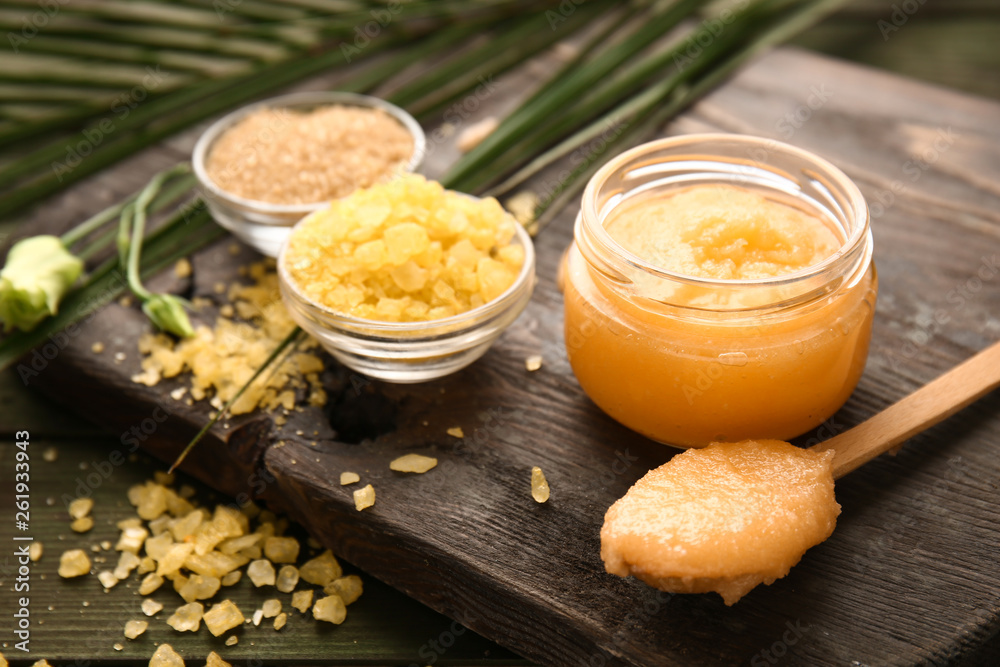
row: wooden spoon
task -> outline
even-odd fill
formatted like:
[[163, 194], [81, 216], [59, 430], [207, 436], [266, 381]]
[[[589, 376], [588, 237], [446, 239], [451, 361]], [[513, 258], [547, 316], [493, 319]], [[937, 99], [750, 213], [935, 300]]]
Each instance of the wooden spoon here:
[[996, 388], [1000, 385], [1000, 341], [988, 347], [863, 423], [810, 448], [817, 451], [834, 450], [833, 477], [838, 479], [878, 456], [899, 447], [904, 441], [944, 420]]

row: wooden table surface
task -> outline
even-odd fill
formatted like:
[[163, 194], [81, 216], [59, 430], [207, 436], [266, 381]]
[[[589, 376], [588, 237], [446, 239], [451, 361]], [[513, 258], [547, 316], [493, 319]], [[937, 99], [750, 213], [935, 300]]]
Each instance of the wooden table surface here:
[[[469, 632], [457, 633], [451, 621], [368, 577], [366, 597], [352, 609], [351, 621], [335, 634], [320, 632], [304, 624], [294, 630], [261, 640], [258, 650], [242, 654], [240, 658], [264, 660], [313, 655], [322, 646], [322, 662], [341, 664], [406, 664], [411, 661], [423, 664], [518, 664], [517, 656]], [[38, 452], [50, 442], [60, 449], [59, 461], [41, 467], [35, 492], [40, 498], [59, 497], [82, 471], [81, 464], [93, 465], [118, 439], [69, 415], [67, 411], [24, 391], [19, 379], [8, 373], [0, 390], [2, 405], [1, 431], [8, 435], [17, 430], [30, 429]], [[119, 664], [148, 656], [148, 652], [131, 649], [116, 654], [110, 647], [119, 627], [129, 614], [119, 605], [128, 603], [124, 587], [104, 595], [94, 580], [91, 597], [111, 601], [114, 606], [93, 604], [81, 614], [75, 600], [64, 602], [64, 590], [57, 581], [41, 582], [37, 603], [38, 618], [45, 622], [38, 628], [39, 657], [107, 661]], [[115, 517], [130, 513], [123, 499], [124, 491], [132, 482], [146, 478], [156, 464], [142, 459], [121, 469], [96, 491], [99, 522], [93, 534], [83, 539], [69, 531], [59, 503], [39, 508], [38, 535], [52, 547], [40, 571], [54, 579], [54, 553], [76, 542], [89, 545], [98, 531], [110, 532]], [[740, 128], [741, 119], [713, 115], [715, 108], [709, 101], [672, 127], [673, 131], [690, 131], [729, 124], [731, 130], [754, 129], [754, 120]], [[964, 665], [989, 664], [998, 656], [998, 644], [987, 636], [973, 638], [982, 648], [963, 656]], [[115, 180], [115, 190], [121, 193], [133, 189], [171, 156], [170, 145], [130, 181]], [[12, 448], [6, 442], [0, 450], [0, 475], [9, 480]], [[932, 362], [912, 382], [928, 379], [950, 356]], [[49, 211], [73, 207], [73, 194], [48, 207]], [[441, 653], [429, 646], [443, 637], [451, 646]], [[874, 548], [895, 537], [891, 535], [873, 535]], [[9, 559], [0, 573], [7, 587]], [[878, 189], [879, 181], [874, 175], [866, 187]], [[808, 664], [789, 657], [783, 664]], [[248, 589], [239, 593], [253, 601], [253, 592]], [[847, 412], [846, 419], [857, 419], [858, 413]], [[13, 657], [9, 648], [2, 649], [9, 658]], [[6, 543], [6, 525], [0, 533]], [[851, 165], [863, 171], [867, 165]], [[76, 633], [64, 631], [72, 626]], [[8, 497], [2, 506], [9, 507]]]

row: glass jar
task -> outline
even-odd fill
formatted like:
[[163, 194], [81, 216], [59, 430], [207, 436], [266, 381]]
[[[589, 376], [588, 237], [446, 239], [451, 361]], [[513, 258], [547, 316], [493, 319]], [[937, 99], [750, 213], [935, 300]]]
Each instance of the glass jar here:
[[[706, 134], [669, 138], [641, 145], [609, 161], [588, 183], [561, 274], [565, 300], [565, 342], [570, 363], [582, 388], [599, 407], [622, 424], [654, 440], [679, 447], [703, 446], [712, 441], [793, 438], [823, 423], [846, 402], [860, 378], [867, 357], [877, 291], [867, 205], [856, 185], [836, 167], [811, 153], [773, 140], [734, 135]], [[694, 185], [734, 185], [821, 218], [843, 242], [837, 253], [814, 265], [781, 276], [743, 280], [722, 280], [683, 275], [660, 268], [627, 251], [610, 236], [604, 226], [611, 212], [639, 197], [663, 196]]]

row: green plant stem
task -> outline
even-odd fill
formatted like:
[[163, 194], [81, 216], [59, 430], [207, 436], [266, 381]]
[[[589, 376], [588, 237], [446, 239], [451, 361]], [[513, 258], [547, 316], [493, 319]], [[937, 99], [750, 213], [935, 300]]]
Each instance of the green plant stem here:
[[[120, 256], [127, 255], [127, 261], [121, 265], [126, 271], [129, 287], [137, 297], [145, 301], [153, 295], [143, 287], [141, 280], [139, 266], [145, 232], [147, 213], [150, 205], [165, 183], [176, 176], [190, 174], [191, 168], [188, 163], [182, 163], [155, 175], [139, 194], [133, 202], [123, 209], [118, 239]], [[128, 224], [131, 223], [131, 238], [128, 234]]]
[[296, 326], [271, 353], [263, 363], [237, 392], [194, 437], [181, 452], [168, 470], [168, 474], [178, 467], [194, 447], [223, 416], [228, 412], [231, 407], [266, 369], [280, 357], [286, 349], [297, 342], [305, 334], [302, 329]]
[[704, 0], [679, 0], [664, 11], [653, 16], [628, 39], [614, 45], [598, 59], [569, 73], [566, 77], [552, 82], [506, 118], [482, 143], [461, 158], [448, 173], [443, 182], [448, 188], [471, 192], [470, 182], [489, 168], [508, 148], [511, 141], [534, 129], [539, 123], [572, 107], [586, 93], [623, 63], [677, 25], [702, 4]]
[[[127, 290], [127, 282], [120, 271], [114, 270], [120, 266], [118, 257], [113, 257], [104, 262], [87, 276], [81, 285], [64, 299], [57, 314], [45, 320], [30, 332], [18, 331], [4, 338], [0, 345], [0, 370], [7, 368], [56, 333], [93, 316], [95, 312]], [[161, 227], [149, 234], [144, 244], [144, 260], [140, 276], [144, 279], [153, 275], [175, 262], [223, 236], [226, 232], [213, 221], [203, 203], [193, 206], [185, 206]]]
[[[137, 192], [120, 202], [102, 211], [67, 233], [61, 239], [66, 247], [69, 247], [116, 217], [120, 216], [125, 206], [135, 201], [139, 193]], [[189, 194], [196, 180], [193, 175], [185, 174], [175, 179], [159, 193], [149, 207], [149, 212], [156, 212], [174, 203], [185, 194]], [[108, 247], [117, 238], [117, 225], [74, 254], [82, 259], [87, 260]]]
[[[721, 83], [741, 66], [764, 51], [793, 37], [844, 4], [846, 0], [816, 0], [800, 7], [787, 16], [782, 16], [778, 21], [753, 38], [749, 43], [687, 87], [679, 88], [666, 104], [649, 106], [646, 117], [640, 118], [608, 145], [608, 152], [615, 153], [642, 140], [665, 122]], [[582, 190], [586, 183], [602, 165], [603, 160], [579, 166], [538, 208], [537, 228], [540, 232]]]

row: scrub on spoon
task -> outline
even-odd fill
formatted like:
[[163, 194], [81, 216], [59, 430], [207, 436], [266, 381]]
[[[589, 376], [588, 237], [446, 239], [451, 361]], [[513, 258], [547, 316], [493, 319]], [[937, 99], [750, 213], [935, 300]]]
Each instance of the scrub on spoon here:
[[601, 533], [601, 555], [609, 572], [621, 576], [632, 575], [661, 590], [686, 593], [718, 592], [729, 606], [762, 582], [768, 584], [786, 575], [808, 549], [831, 535], [840, 509], [833, 495], [834, 481], [900, 444], [905, 440], [947, 418], [1000, 385], [1000, 343], [994, 344], [860, 425], [811, 448], [803, 449], [775, 440], [714, 443], [702, 449], [689, 449], [646, 475], [608, 510]]

